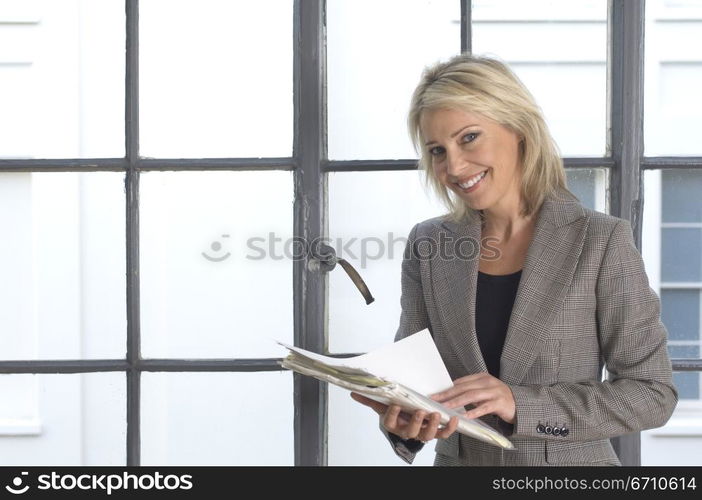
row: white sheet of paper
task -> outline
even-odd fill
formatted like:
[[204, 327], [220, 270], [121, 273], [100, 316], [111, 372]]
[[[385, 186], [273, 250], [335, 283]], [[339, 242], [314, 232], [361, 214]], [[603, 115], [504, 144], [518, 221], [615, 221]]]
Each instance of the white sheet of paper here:
[[362, 355], [350, 358], [334, 358], [318, 354], [279, 342], [283, 346], [316, 360], [332, 366], [364, 369], [374, 375], [397, 382], [425, 395], [430, 395], [447, 389], [453, 386], [452, 381], [428, 329], [425, 329], [401, 340]]

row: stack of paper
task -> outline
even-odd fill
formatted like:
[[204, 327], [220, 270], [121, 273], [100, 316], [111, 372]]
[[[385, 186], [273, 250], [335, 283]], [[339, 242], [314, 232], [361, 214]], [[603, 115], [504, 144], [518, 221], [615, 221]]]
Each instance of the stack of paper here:
[[467, 418], [457, 411], [446, 407], [427, 396], [454, 386], [429, 331], [426, 329], [402, 340], [363, 355], [350, 358], [331, 358], [279, 342], [291, 352], [280, 362], [281, 366], [358, 393], [386, 404], [396, 404], [408, 410], [421, 410], [440, 413], [442, 425], [446, 425], [452, 416], [458, 416], [458, 432], [506, 449], [514, 448], [511, 442], [497, 431], [480, 420]]

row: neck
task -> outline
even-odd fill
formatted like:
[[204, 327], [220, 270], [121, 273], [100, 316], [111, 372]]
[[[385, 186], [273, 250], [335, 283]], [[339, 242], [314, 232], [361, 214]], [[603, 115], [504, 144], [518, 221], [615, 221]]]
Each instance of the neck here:
[[524, 229], [530, 226], [533, 220], [533, 216], [525, 216], [520, 213], [522, 205], [521, 198], [518, 194], [514, 196], [507, 196], [502, 199], [494, 206], [487, 209], [483, 210], [484, 219], [483, 226], [483, 232], [497, 237], [506, 242], [510, 240], [513, 236], [520, 234]]

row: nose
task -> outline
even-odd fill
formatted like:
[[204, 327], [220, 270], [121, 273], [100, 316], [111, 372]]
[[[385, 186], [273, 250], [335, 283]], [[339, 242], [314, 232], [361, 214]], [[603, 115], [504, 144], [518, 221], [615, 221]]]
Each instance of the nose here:
[[458, 151], [452, 150], [446, 150], [446, 170], [449, 178], [454, 181], [460, 178], [462, 174], [469, 170], [469, 163], [465, 157]]

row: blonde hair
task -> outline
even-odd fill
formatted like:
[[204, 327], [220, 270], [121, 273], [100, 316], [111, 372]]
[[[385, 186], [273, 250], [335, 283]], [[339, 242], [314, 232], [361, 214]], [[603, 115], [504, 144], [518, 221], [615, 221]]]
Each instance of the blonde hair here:
[[419, 155], [419, 169], [425, 171], [425, 183], [430, 186], [449, 210], [448, 218], [459, 221], [466, 216], [483, 216], [482, 211], [473, 210], [462, 201], [451, 196], [452, 192], [435, 175], [430, 154], [421, 133], [420, 120], [423, 112], [442, 108], [457, 109], [480, 114], [511, 130], [523, 138], [520, 147], [521, 162], [523, 167], [521, 193], [523, 204], [520, 214], [527, 216], [536, 212], [547, 195], [555, 194], [559, 188], [567, 190], [565, 170], [558, 148], [547, 127], [541, 110], [528, 90], [506, 64], [494, 58], [464, 53], [426, 68], [412, 96], [408, 120], [409, 133], [415, 149]]

